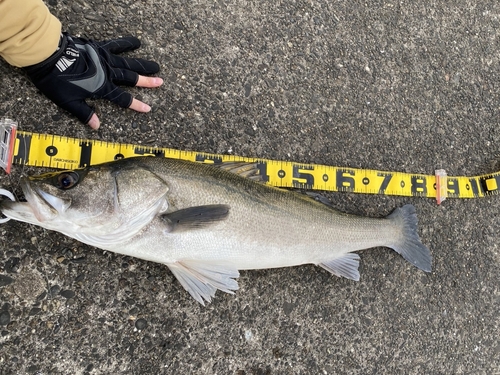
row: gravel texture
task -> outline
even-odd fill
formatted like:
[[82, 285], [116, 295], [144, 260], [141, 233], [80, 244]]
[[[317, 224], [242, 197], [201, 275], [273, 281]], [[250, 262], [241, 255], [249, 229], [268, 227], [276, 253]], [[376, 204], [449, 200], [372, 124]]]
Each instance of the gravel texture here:
[[[22, 71], [0, 62], [0, 115], [17, 119], [22, 130], [70, 136], [293, 161], [432, 174], [435, 168], [445, 168], [450, 175], [475, 175], [489, 170], [500, 143], [500, 2], [491, 0], [381, 1], [255, 1], [49, 0], [49, 7], [71, 33], [97, 39], [136, 34], [143, 42], [142, 50], [130, 54], [158, 60], [165, 83], [160, 89], [129, 89], [135, 95], [153, 106], [151, 114], [139, 114], [96, 99], [102, 126], [95, 132], [52, 104], [33, 87]], [[421, 238], [433, 251], [433, 273], [423, 273], [386, 248], [361, 252], [360, 283], [337, 278], [314, 266], [241, 272], [239, 291], [234, 296], [218, 292], [213, 303], [203, 308], [186, 293], [165, 266], [91, 248], [59, 234], [12, 221], [0, 226], [0, 374], [364, 374], [500, 374], [499, 197], [471, 200], [447, 200], [440, 206], [430, 199], [338, 194], [326, 194], [340, 211], [379, 217], [406, 203], [414, 203], [419, 214]], [[16, 166], [10, 176], [0, 174], [0, 185], [19, 194], [19, 175], [39, 173], [39, 169]]]

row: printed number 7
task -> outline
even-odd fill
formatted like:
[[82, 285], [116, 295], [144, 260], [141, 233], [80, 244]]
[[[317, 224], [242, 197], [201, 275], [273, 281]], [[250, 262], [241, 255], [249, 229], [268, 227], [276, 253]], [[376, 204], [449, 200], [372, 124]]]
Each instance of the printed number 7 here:
[[393, 176], [393, 174], [384, 172], [379, 172], [378, 171], [377, 176], [381, 177], [385, 177], [384, 178], [381, 185], [379, 189], [379, 194], [384, 194], [389, 184], [389, 183]]

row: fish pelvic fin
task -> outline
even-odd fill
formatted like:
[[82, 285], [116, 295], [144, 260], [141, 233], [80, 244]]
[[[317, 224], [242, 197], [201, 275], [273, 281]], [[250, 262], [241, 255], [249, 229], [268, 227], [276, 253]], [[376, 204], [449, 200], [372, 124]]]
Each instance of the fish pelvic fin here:
[[239, 273], [237, 269], [231, 267], [209, 263], [196, 261], [185, 260], [167, 265], [176, 278], [196, 301], [205, 306], [205, 302], [210, 303], [217, 289], [233, 295], [234, 291], [239, 289], [238, 284], [234, 279], [239, 277]]
[[319, 263], [318, 265], [333, 274], [340, 277], [344, 277], [355, 281], [359, 281], [360, 275], [358, 270], [359, 264], [360, 255], [353, 253], [347, 253], [338, 258], [337, 258]]
[[395, 210], [391, 214], [387, 216], [387, 219], [391, 220], [398, 224], [402, 229], [402, 234], [400, 237], [398, 242], [388, 246], [400, 254], [409, 262], [420, 269], [426, 272], [431, 272], [432, 266], [432, 257], [430, 251], [420, 240], [417, 230], [418, 219], [417, 218], [415, 207], [409, 204]]

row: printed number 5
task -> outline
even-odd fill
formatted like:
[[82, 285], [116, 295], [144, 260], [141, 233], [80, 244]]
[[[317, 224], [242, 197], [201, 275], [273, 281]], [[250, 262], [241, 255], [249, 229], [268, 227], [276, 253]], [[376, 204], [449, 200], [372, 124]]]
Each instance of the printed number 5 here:
[[[301, 169], [304, 170], [314, 170], [314, 167], [310, 166], [307, 166], [293, 165], [293, 186], [296, 188], [312, 188], [314, 185], [314, 178], [313, 174], [302, 172]], [[305, 183], [295, 180], [298, 179], [306, 180], [306, 182]]]

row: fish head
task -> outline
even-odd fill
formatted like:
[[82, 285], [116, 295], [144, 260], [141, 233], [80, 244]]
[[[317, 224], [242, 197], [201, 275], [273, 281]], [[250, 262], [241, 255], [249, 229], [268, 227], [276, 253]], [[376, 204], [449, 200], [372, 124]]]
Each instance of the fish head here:
[[132, 225], [138, 230], [148, 223], [159, 212], [165, 211], [168, 207], [166, 196], [169, 187], [156, 174], [136, 163], [131, 163], [124, 160], [80, 169], [61, 171], [23, 178], [20, 183], [27, 202], [17, 202], [5, 201], [1, 203], [0, 208], [4, 215], [12, 219], [30, 223], [61, 232], [75, 237], [72, 233], [88, 233], [94, 235], [102, 234], [121, 233], [132, 230]]

